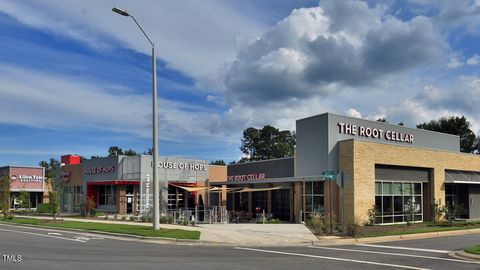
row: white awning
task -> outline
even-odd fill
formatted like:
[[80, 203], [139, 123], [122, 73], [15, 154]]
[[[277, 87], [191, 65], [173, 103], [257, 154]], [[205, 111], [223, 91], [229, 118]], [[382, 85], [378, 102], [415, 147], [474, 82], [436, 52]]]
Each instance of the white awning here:
[[480, 184], [480, 172], [467, 171], [447, 170], [445, 172], [445, 183], [450, 183], [469, 184]]
[[234, 192], [237, 193], [246, 192], [250, 192], [267, 191], [283, 189], [283, 187], [281, 186], [277, 187], [265, 188], [244, 188], [240, 190]]

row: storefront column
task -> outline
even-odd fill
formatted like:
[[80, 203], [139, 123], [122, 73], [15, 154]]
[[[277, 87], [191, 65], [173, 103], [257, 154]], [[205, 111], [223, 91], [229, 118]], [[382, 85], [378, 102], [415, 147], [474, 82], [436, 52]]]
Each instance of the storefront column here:
[[291, 200], [290, 204], [293, 211], [292, 215], [295, 222], [299, 223], [302, 221], [302, 217], [300, 216], [300, 212], [303, 208], [303, 202], [302, 198], [303, 188], [303, 183], [301, 182], [295, 182], [294, 184], [293, 182], [293, 187], [290, 192], [293, 192], [293, 200]]
[[248, 212], [252, 212], [253, 213], [255, 212], [253, 208], [252, 210], [253, 206], [253, 196], [252, 192], [247, 192], [248, 196]]
[[126, 186], [124, 185], [117, 185], [117, 193], [116, 191], [117, 199], [117, 208], [118, 214], [125, 214], [126, 212], [126, 204], [125, 206], [126, 198]]
[[134, 186], [134, 190], [133, 207], [133, 212], [134, 214], [138, 214], [137, 208], [138, 210], [139, 208], [139, 204], [138, 206], [139, 200], [139, 186], [137, 185]]
[[221, 192], [221, 206], [226, 206], [227, 204], [227, 185], [222, 185]]
[[430, 186], [430, 190], [431, 200], [430, 205], [433, 201], [439, 204], [439, 206], [445, 206], [445, 187], [444, 183], [445, 177], [445, 168], [441, 167], [435, 167], [432, 171], [432, 178], [433, 178], [429, 186]]
[[[324, 214], [326, 215], [330, 215], [330, 208], [332, 211], [332, 215], [333, 221], [338, 223], [339, 221], [339, 190], [338, 186], [333, 179], [330, 181], [326, 180], [324, 182]], [[331, 198], [332, 205], [330, 205], [330, 196]], [[329, 193], [330, 189], [332, 194]]]
[[[272, 213], [272, 192], [273, 191], [269, 190], [267, 192], [267, 212], [268, 214]], [[273, 184], [269, 184], [269, 188], [272, 188], [273, 186]]]

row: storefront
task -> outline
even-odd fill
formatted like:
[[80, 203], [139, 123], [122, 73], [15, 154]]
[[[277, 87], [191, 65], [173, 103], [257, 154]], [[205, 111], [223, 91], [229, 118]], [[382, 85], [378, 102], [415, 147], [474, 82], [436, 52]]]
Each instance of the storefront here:
[[29, 207], [35, 209], [38, 203], [42, 203], [44, 199], [44, 195], [46, 188], [44, 167], [18, 166], [8, 166], [0, 168], [0, 176], [7, 176], [10, 181], [10, 188], [12, 201], [11, 206], [12, 209], [17, 209], [22, 207], [22, 203], [20, 200], [20, 192], [27, 192], [29, 196]]
[[[214, 184], [225, 188], [228, 208], [232, 211], [244, 211], [254, 216], [259, 207], [272, 217], [287, 221], [300, 221], [314, 214], [326, 215], [331, 213], [336, 222], [346, 225], [363, 224], [367, 221], [369, 211], [376, 211], [376, 222], [380, 224], [402, 223], [409, 221], [426, 221], [430, 219], [430, 209], [434, 203], [443, 206], [456, 206], [463, 218], [480, 218], [480, 156], [470, 154], [460, 153], [460, 141], [458, 136], [355, 118], [327, 113], [298, 120], [296, 124], [296, 137], [297, 141], [295, 158], [229, 165], [227, 181]], [[284, 172], [285, 168], [293, 168], [288, 172]]]
[[[92, 200], [97, 210], [108, 213], [143, 215], [150, 213], [153, 206], [153, 180], [152, 157], [148, 155], [134, 156], [126, 156], [120, 155], [86, 160], [72, 164], [65, 155], [66, 162], [62, 169], [62, 174], [64, 193], [63, 210], [67, 212], [79, 212]], [[158, 174], [160, 185], [160, 201], [161, 209], [171, 210], [184, 209], [191, 209], [206, 203], [204, 188], [190, 192], [187, 188], [204, 187], [210, 176], [214, 180], [219, 177], [226, 179], [226, 166], [211, 166], [204, 160], [198, 160], [168, 157], [159, 157], [158, 168]]]

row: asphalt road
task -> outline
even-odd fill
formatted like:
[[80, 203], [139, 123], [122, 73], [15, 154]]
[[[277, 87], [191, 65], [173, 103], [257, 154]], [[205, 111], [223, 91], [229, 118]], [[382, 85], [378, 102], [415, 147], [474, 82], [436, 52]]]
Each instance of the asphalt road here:
[[135, 240], [113, 239], [98, 235], [72, 233], [63, 231], [29, 228], [0, 224], [0, 269], [67, 269], [71, 270], [118, 269], [193, 269], [197, 270], [218, 269], [274, 269], [278, 270], [305, 269], [449, 269], [480, 269], [480, 263], [451, 259], [445, 252], [462, 249], [466, 246], [480, 243], [480, 234], [405, 241], [377, 243], [369, 245], [326, 246], [284, 247], [224, 247], [147, 243]]

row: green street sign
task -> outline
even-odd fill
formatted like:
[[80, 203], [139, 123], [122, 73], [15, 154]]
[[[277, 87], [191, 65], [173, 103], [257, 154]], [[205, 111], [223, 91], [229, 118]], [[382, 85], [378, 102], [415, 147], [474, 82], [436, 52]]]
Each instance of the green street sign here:
[[338, 173], [338, 171], [323, 171], [321, 174], [321, 175], [326, 177], [327, 178], [331, 179], [336, 177]]

